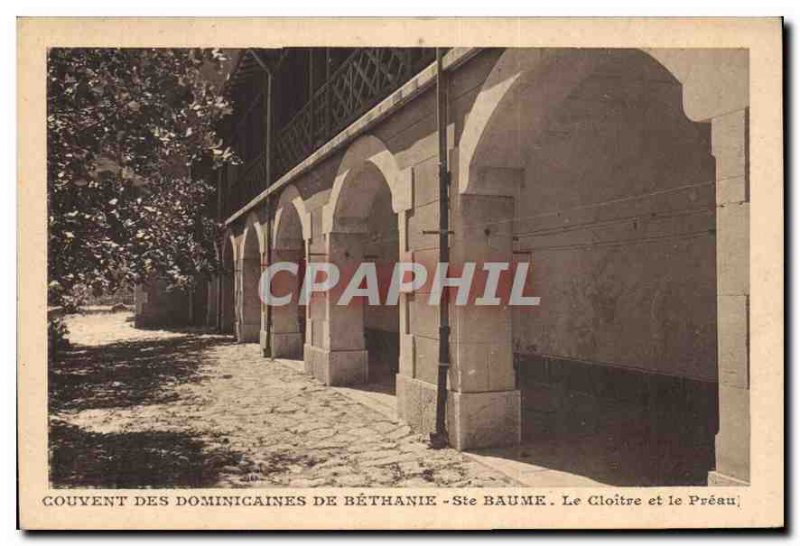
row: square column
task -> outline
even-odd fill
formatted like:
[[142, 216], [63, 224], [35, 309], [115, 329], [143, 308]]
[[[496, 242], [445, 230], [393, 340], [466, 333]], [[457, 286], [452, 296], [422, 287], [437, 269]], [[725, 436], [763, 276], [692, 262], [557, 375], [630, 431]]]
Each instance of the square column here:
[[[499, 305], [476, 306], [473, 301], [463, 306], [457, 306], [451, 297], [450, 306], [451, 338], [450, 397], [452, 401], [450, 415], [450, 441], [458, 449], [519, 444], [521, 437], [521, 395], [517, 388], [513, 360], [512, 322], [511, 309], [503, 299]], [[468, 262], [476, 262], [476, 280], [485, 262], [513, 262], [512, 242], [513, 233], [514, 200], [509, 196], [460, 194], [454, 199], [451, 226], [454, 233], [451, 248], [451, 265], [459, 267]], [[517, 171], [512, 169], [498, 169], [497, 176], [509, 175], [512, 186], [519, 178]]]
[[438, 229], [438, 174], [437, 159], [433, 157], [407, 170], [411, 173], [407, 178], [412, 187], [409, 209], [398, 212], [400, 253], [399, 260], [403, 262], [421, 264], [428, 273], [428, 283], [413, 293], [401, 293], [399, 303], [400, 322], [399, 327], [399, 370], [396, 376], [396, 388], [398, 416], [418, 432], [425, 434], [435, 431], [437, 370], [438, 364], [439, 312], [437, 307], [428, 305], [430, 282], [438, 260], [438, 236], [430, 231]]
[[712, 152], [716, 159], [717, 208], [716, 213], [717, 247], [718, 376], [719, 384], [719, 428], [715, 441], [715, 470], [709, 473], [709, 485], [742, 485], [750, 482], [750, 405], [749, 370], [749, 237], [748, 108], [744, 108], [712, 118]]
[[[450, 341], [451, 360], [448, 379], [447, 424], [450, 445], [460, 450], [519, 444], [521, 431], [521, 395], [515, 384], [510, 308], [504, 305], [496, 306], [455, 305], [451, 297], [449, 316], [451, 328]], [[400, 329], [401, 361], [396, 385], [399, 415], [417, 431], [427, 433], [435, 430], [436, 389], [439, 339], [439, 307], [428, 304], [430, 281], [424, 289], [402, 296]], [[488, 195], [451, 194], [451, 278], [468, 261], [477, 262], [478, 269], [487, 261], [512, 262], [512, 223], [514, 202], [507, 192], [515, 190], [521, 179], [519, 169], [491, 169], [497, 191]], [[401, 218], [401, 259], [423, 264], [431, 280], [438, 262], [438, 235], [427, 233], [438, 228], [438, 199], [436, 161], [432, 160], [416, 168], [413, 179], [415, 208]]]
[[262, 303], [258, 293], [258, 284], [261, 272], [261, 258], [258, 254], [255, 258], [242, 258], [239, 273], [240, 280], [239, 284], [240, 288], [238, 302], [237, 340], [241, 343], [259, 342], [261, 327], [261, 309]]
[[[302, 279], [296, 276], [294, 286], [286, 286], [282, 284], [276, 288], [282, 292], [287, 289], [292, 288], [292, 299], [287, 305], [271, 306], [271, 332], [267, 333], [265, 322], [261, 332], [262, 340], [262, 348], [266, 347], [266, 335], [270, 336], [271, 357], [280, 358], [301, 359], [303, 355], [303, 346], [304, 342], [303, 335], [300, 325], [300, 321], [298, 300]], [[300, 265], [305, 257], [305, 248], [274, 248], [271, 254], [274, 262], [290, 262]], [[298, 276], [303, 274], [298, 266]]]
[[[363, 384], [367, 382], [368, 358], [364, 337], [364, 311], [361, 304], [356, 303], [346, 306], [336, 305], [342, 289], [312, 295], [308, 305], [309, 331], [305, 348], [306, 369], [324, 384], [338, 386]], [[340, 287], [348, 281], [348, 277], [362, 260], [364, 243], [364, 234], [331, 232], [325, 236], [323, 261], [338, 265], [342, 275]]]
[[237, 342], [243, 342], [243, 293], [242, 264], [240, 258], [234, 262], [233, 282], [234, 284], [234, 306], [233, 310], [234, 314], [234, 335]]

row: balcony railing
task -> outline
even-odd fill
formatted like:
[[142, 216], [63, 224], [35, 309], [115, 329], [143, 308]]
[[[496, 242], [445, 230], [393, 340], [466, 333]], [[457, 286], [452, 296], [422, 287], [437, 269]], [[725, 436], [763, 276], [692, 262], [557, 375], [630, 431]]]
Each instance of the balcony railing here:
[[[358, 48], [349, 56], [290, 121], [274, 134], [271, 181], [267, 181], [266, 157], [263, 153], [243, 165], [229, 167], [225, 178], [233, 183], [228, 188], [223, 205], [226, 217], [233, 214], [264, 190], [269, 184], [301, 162], [313, 152], [428, 65], [435, 60], [435, 49], [411, 48]], [[256, 138], [257, 131], [241, 126], [236, 131], [238, 140]], [[252, 113], [249, 108], [246, 115], [261, 120], [259, 115]]]
[[284, 174], [310, 154], [429, 64], [435, 60], [435, 50], [418, 48], [358, 48], [345, 61], [314, 94], [311, 99], [276, 136], [274, 165], [276, 177]]

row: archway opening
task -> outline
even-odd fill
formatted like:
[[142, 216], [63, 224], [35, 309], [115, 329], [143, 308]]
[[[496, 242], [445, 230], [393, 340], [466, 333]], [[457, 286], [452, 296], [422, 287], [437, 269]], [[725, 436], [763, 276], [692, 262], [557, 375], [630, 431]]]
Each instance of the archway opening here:
[[338, 255], [343, 257], [342, 270], [351, 274], [360, 263], [374, 263], [381, 288], [379, 305], [369, 305], [365, 297], [356, 297], [351, 304], [360, 307], [357, 320], [352, 323], [363, 331], [363, 347], [367, 352], [367, 388], [393, 393], [395, 389], [395, 376], [399, 368], [399, 334], [400, 330], [399, 305], [385, 305], [385, 289], [390, 278], [391, 272], [399, 257], [398, 215], [393, 211], [391, 190], [381, 171], [369, 161], [349, 174], [338, 200], [334, 216], [335, 230], [346, 233], [341, 240], [346, 240], [344, 252]]
[[220, 284], [219, 327], [222, 334], [234, 334], [235, 324], [235, 291], [234, 268], [234, 259], [233, 246], [227, 236], [223, 242], [222, 255], [222, 259], [220, 275]]
[[304, 275], [306, 262], [305, 255], [305, 242], [303, 238], [302, 225], [299, 213], [292, 203], [285, 203], [280, 208], [277, 216], [271, 258], [272, 263], [285, 262], [297, 264], [297, 275], [286, 272], [279, 272], [272, 280], [275, 296], [291, 295], [290, 301], [284, 305], [273, 305], [271, 309], [271, 348], [273, 357], [296, 359], [302, 359], [306, 328], [306, 305], [300, 303], [299, 296]]
[[489, 120], [470, 166], [470, 177], [489, 179], [491, 169], [515, 169], [518, 182], [506, 195], [514, 201], [514, 218], [498, 218], [497, 222], [513, 222], [513, 258], [531, 261], [530, 291], [542, 299], [539, 307], [512, 310], [512, 331], [517, 384], [522, 394], [522, 431], [526, 454], [534, 463], [616, 485], [703, 484], [714, 463], [714, 436], [718, 427], [717, 400], [715, 181], [709, 124], [690, 122], [683, 113], [681, 84], [644, 52], [628, 50], [539, 51], [535, 69], [518, 77]]
[[255, 230], [259, 228], [255, 223], [249, 225], [245, 232], [243, 250], [241, 278], [242, 278], [241, 321], [239, 332], [240, 342], [258, 342], [261, 324], [261, 301], [259, 293], [259, 283], [261, 272], [261, 255], [259, 247], [258, 235]]

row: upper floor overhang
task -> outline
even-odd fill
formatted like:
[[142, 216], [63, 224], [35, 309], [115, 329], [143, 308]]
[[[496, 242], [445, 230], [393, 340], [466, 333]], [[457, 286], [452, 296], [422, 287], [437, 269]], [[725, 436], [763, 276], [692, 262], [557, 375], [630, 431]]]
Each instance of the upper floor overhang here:
[[[294, 165], [281, 174], [270, 184], [265, 184], [239, 206], [226, 215], [225, 224], [231, 225], [268, 198], [330, 156], [349, 144], [359, 136], [394, 113], [435, 84], [437, 75], [435, 61], [425, 65], [420, 71], [416, 72], [393, 91], [382, 97], [378, 102], [340, 130], [332, 133], [325, 141], [314, 147]], [[444, 71], [452, 71], [478, 53], [481, 48], [451, 48], [443, 57], [443, 67]], [[253, 164], [244, 165], [243, 173], [254, 172], [258, 173], [263, 167]], [[256, 161], [264, 161], [260, 156]]]

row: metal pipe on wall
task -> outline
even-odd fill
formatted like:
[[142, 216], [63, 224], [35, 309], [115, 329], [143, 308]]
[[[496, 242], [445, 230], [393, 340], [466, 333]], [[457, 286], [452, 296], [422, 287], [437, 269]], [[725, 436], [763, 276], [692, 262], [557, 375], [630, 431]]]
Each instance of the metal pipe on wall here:
[[[449, 174], [447, 158], [447, 85], [443, 64], [444, 49], [437, 47], [437, 72], [436, 85], [437, 101], [436, 116], [437, 120], [438, 142], [439, 222], [439, 263], [449, 264]], [[439, 349], [436, 406], [436, 428], [430, 437], [431, 447], [437, 449], [445, 447], [449, 444], [446, 422], [447, 387], [450, 359], [449, 299], [447, 290], [443, 290], [440, 304]]]
[[[271, 201], [268, 197], [265, 203], [266, 213], [264, 234], [265, 242], [265, 249], [264, 260], [267, 266], [271, 263], [271, 254], [272, 216]], [[272, 320], [272, 306], [262, 302], [265, 307], [264, 315], [265, 327], [265, 339], [262, 352], [262, 356], [272, 358], [271, 338]]]
[[[272, 171], [272, 96], [273, 73], [265, 64], [263, 65], [266, 75], [265, 116], [265, 184], [268, 188], [272, 181], [271, 175]], [[267, 199], [265, 205], [266, 226], [265, 233], [265, 251], [263, 259], [267, 266], [271, 261], [271, 236], [272, 218], [270, 200]], [[266, 306], [264, 314], [265, 328], [265, 340], [263, 350], [263, 356], [268, 357], [272, 357], [271, 339], [272, 321], [271, 305], [261, 304]]]
[[[273, 71], [270, 67], [259, 55], [255, 50], [247, 50], [263, 70], [265, 75], [264, 112], [264, 137], [265, 187], [269, 187], [272, 181], [272, 140], [273, 78]], [[270, 264], [272, 213], [269, 198], [265, 204], [265, 240], [265, 250], [261, 265]], [[262, 350], [262, 355], [267, 358], [272, 356], [271, 340], [272, 320], [271, 306], [262, 303], [265, 307], [263, 315], [265, 335], [264, 346]]]

